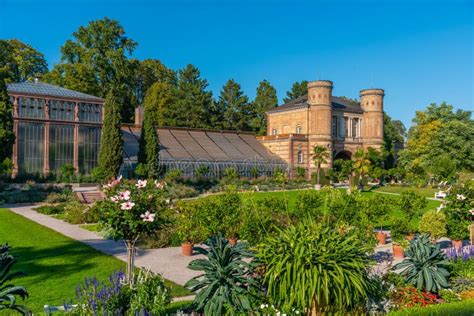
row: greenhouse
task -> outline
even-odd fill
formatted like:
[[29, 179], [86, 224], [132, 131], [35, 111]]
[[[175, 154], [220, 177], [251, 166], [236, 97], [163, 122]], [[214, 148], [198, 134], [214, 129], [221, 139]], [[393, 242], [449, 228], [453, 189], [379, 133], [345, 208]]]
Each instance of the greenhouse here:
[[[160, 143], [159, 162], [164, 171], [174, 169], [179, 169], [184, 177], [193, 177], [198, 168], [207, 170], [206, 177], [221, 177], [227, 168], [234, 168], [242, 176], [249, 177], [254, 176], [273, 175], [276, 170], [287, 170], [287, 164], [269, 151], [250, 133], [180, 128], [157, 128]], [[141, 127], [137, 125], [127, 125], [122, 128], [124, 140], [124, 164], [122, 168], [122, 174], [130, 174], [137, 164], [137, 159]]]

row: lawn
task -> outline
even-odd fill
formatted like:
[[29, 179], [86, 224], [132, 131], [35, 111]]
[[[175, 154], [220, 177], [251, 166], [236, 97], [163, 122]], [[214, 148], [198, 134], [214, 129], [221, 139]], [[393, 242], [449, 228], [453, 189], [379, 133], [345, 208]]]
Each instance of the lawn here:
[[439, 191], [439, 189], [429, 188], [415, 188], [411, 187], [393, 186], [383, 186], [385, 187], [380, 187], [373, 190], [373, 191], [378, 192], [383, 192], [400, 194], [406, 191], [410, 190], [414, 190], [421, 195], [425, 197], [431, 198], [435, 198], [434, 197], [435, 192]]
[[[19, 260], [12, 270], [26, 272], [27, 276], [15, 279], [13, 284], [25, 286], [31, 296], [26, 301], [26, 305], [36, 313], [42, 312], [44, 304], [55, 305], [61, 305], [65, 302], [75, 298], [75, 287], [82, 282], [85, 276], [95, 276], [100, 280], [106, 280], [110, 274], [121, 269], [125, 271], [125, 263], [109, 255], [104, 254], [92, 248], [29, 220], [6, 209], [0, 209], [0, 243], [7, 243], [13, 247], [11, 253]], [[168, 281], [167, 285], [171, 287], [173, 296], [182, 296], [189, 295], [189, 291], [180, 286]]]

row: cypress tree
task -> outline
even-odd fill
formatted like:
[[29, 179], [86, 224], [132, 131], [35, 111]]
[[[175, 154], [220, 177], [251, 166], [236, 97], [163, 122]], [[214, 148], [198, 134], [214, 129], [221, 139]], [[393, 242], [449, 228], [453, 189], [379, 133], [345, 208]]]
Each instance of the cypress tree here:
[[141, 138], [144, 144], [142, 149], [144, 151], [146, 158], [146, 164], [148, 173], [148, 177], [152, 178], [156, 178], [160, 175], [159, 158], [159, 140], [158, 135], [156, 130], [156, 126], [153, 122], [151, 114], [147, 116], [145, 111], [144, 121], [143, 122]]
[[105, 179], [109, 179], [117, 176], [123, 161], [123, 142], [121, 130], [121, 108], [115, 94], [115, 90], [111, 89], [108, 94], [104, 106], [104, 120], [102, 130], [101, 144], [99, 156], [99, 168]]
[[266, 131], [266, 111], [267, 111], [278, 106], [278, 101], [277, 97], [276, 90], [267, 80], [262, 80], [257, 88], [256, 96], [253, 105], [255, 113], [255, 117], [252, 121], [252, 125], [253, 131], [260, 135], [264, 135]]
[[13, 130], [13, 126], [12, 105], [9, 98], [6, 86], [5, 80], [2, 73], [0, 73], [0, 163], [4, 162], [7, 159], [11, 159], [15, 137]]

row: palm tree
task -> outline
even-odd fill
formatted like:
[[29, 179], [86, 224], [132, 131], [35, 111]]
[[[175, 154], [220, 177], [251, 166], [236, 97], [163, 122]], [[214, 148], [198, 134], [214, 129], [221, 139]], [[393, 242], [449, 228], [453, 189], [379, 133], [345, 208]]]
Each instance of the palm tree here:
[[313, 149], [312, 158], [313, 162], [316, 167], [317, 171], [317, 182], [318, 188], [320, 185], [320, 172], [321, 166], [322, 164], [326, 164], [329, 157], [329, 153], [327, 147], [318, 145], [317, 145], [313, 147]]
[[359, 177], [359, 182], [358, 187], [361, 191], [363, 189], [362, 180], [364, 176], [368, 173], [370, 164], [371, 163], [368, 157], [367, 153], [364, 149], [360, 148], [355, 152], [353, 157], [354, 159], [354, 168], [357, 173], [358, 171]]

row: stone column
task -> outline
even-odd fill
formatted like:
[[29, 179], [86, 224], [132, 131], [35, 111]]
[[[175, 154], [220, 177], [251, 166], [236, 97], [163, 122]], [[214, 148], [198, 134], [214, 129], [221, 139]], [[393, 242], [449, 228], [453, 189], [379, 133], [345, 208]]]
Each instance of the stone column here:
[[[49, 174], [50, 170], [49, 159], [49, 139], [50, 125], [49, 121], [46, 121], [44, 125], [44, 146], [43, 167], [43, 172], [45, 175]], [[44, 115], [46, 120], [49, 120], [49, 100], [45, 98], [44, 103]]]
[[75, 102], [74, 115], [74, 122], [75, 120], [74, 127], [74, 134], [73, 161], [73, 165], [75, 169], [76, 174], [80, 173], [79, 172], [79, 165], [78, 161], [79, 149], [79, 123], [78, 125], [79, 119], [79, 106], [78, 102]]
[[18, 97], [14, 96], [13, 109], [13, 116], [14, 120], [13, 123], [13, 131], [15, 136], [15, 140], [13, 146], [12, 161], [13, 165], [12, 174], [12, 178], [15, 178], [18, 174], [18, 121], [17, 119], [19, 115], [18, 114]]

